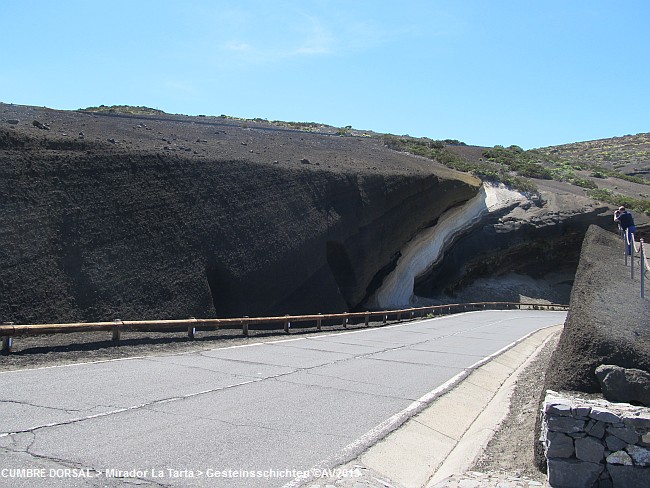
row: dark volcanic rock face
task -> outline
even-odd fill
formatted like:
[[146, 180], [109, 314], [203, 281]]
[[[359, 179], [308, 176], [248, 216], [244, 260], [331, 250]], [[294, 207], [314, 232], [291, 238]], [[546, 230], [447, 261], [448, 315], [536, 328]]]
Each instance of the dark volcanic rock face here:
[[[638, 274], [633, 281], [630, 276], [630, 268], [625, 266], [622, 243], [616, 234], [591, 225], [584, 238], [570, 302], [570, 308], [558, 346], [554, 352], [546, 374], [540, 404], [544, 401], [545, 390], [599, 393], [600, 387], [596, 373], [598, 366], [605, 364], [650, 371], [650, 301], [640, 297], [640, 284]], [[543, 471], [546, 460], [541, 442], [535, 442], [535, 462]], [[537, 416], [535, 439], [539, 439], [541, 430], [541, 417]]]
[[372, 141], [277, 130], [269, 126], [235, 127], [210, 118], [168, 117], [100, 117], [79, 113], [0, 105], [0, 117], [19, 124], [0, 122], [0, 270], [0, 320], [23, 323], [89, 320], [174, 318], [328, 312], [352, 309], [363, 300], [374, 277], [418, 230], [436, 220], [445, 210], [476, 195], [478, 181], [417, 158], [389, 151]]
[[556, 390], [573, 390], [591, 393], [600, 391], [595, 371], [600, 364], [607, 364], [650, 371], [650, 301], [640, 298], [640, 287], [638, 274], [632, 281], [629, 267], [625, 267], [621, 242], [615, 234], [592, 225], [585, 237], [570, 304], [570, 309], [558, 347], [554, 354], [546, 379], [546, 388]]

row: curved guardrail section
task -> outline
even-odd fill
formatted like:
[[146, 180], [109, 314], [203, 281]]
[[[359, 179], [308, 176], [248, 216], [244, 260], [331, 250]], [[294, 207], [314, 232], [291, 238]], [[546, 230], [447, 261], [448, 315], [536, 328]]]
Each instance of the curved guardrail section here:
[[111, 332], [113, 341], [120, 341], [122, 331], [150, 331], [187, 330], [188, 338], [193, 339], [199, 327], [222, 328], [232, 329], [241, 327], [243, 336], [248, 336], [251, 326], [270, 325], [281, 325], [284, 333], [289, 333], [292, 323], [312, 322], [318, 330], [321, 330], [325, 322], [346, 327], [352, 321], [364, 322], [366, 327], [373, 318], [386, 324], [391, 317], [398, 322], [404, 319], [412, 319], [419, 317], [443, 315], [473, 310], [498, 309], [529, 309], [568, 310], [568, 305], [507, 302], [472, 302], [393, 310], [303, 315], [290, 315], [270, 317], [213, 318], [207, 319], [154, 320], [134, 321], [116, 319], [109, 322], [88, 322], [49, 324], [21, 324], [5, 323], [0, 326], [0, 337], [2, 337], [2, 351], [6, 353], [11, 352], [14, 338], [27, 335], [36, 335], [62, 333], [103, 331]]

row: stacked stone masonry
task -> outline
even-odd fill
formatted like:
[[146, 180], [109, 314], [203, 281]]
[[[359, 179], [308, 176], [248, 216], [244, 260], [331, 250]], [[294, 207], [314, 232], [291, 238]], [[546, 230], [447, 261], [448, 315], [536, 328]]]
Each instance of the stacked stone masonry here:
[[650, 408], [635, 406], [623, 403], [613, 403], [602, 400], [584, 399], [571, 395], [548, 390], [542, 408], [542, 424], [541, 437], [547, 460], [549, 484], [555, 488], [605, 488], [650, 488]]

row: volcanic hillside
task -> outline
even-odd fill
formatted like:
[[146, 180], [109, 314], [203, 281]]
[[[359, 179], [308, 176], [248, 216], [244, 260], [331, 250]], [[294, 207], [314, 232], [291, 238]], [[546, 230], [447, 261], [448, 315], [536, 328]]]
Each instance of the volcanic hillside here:
[[2, 209], [0, 315], [3, 321], [26, 322], [231, 316], [340, 311], [353, 308], [364, 299], [375, 277], [418, 230], [434, 222], [445, 211], [476, 195], [480, 180], [408, 154], [397, 154], [375, 140], [289, 130], [265, 123], [245, 123], [218, 118], [158, 115], [94, 114], [0, 104], [0, 194]]
[[[551, 287], [532, 286], [525, 296], [554, 301], [567, 301], [585, 230], [592, 223], [611, 226], [611, 204], [591, 197], [593, 189], [575, 185], [575, 176], [591, 170], [575, 168], [543, 154], [511, 148], [473, 148], [458, 142], [388, 136], [346, 128], [215, 117], [171, 115], [143, 108], [127, 107], [72, 111], [0, 104], [0, 257], [0, 318], [19, 323], [96, 320], [278, 315], [353, 310], [369, 306], [387, 276], [395, 270], [405, 246], [424, 230], [435, 229], [481, 195], [481, 180], [521, 191], [516, 201], [487, 210], [456, 234], [446, 237], [440, 256], [416, 279], [413, 300], [443, 301], [451, 298], [522, 299], [518, 279], [547, 279], [548, 272], [564, 271]], [[635, 185], [630, 196], [642, 202], [645, 184], [620, 178], [614, 167], [610, 173], [588, 177], [599, 185]], [[510, 287], [471, 288], [479, 281], [496, 276], [516, 284]], [[562, 166], [570, 177], [551, 178], [539, 168], [550, 170]]]

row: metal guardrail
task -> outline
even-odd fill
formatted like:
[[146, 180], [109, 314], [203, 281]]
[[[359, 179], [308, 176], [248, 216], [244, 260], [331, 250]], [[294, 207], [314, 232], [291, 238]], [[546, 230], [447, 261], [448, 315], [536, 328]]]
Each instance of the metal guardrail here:
[[14, 337], [37, 335], [82, 332], [106, 331], [112, 333], [112, 341], [119, 341], [123, 331], [151, 331], [186, 330], [189, 338], [193, 340], [199, 327], [220, 328], [241, 328], [243, 336], [248, 336], [251, 326], [282, 324], [283, 333], [289, 333], [292, 324], [296, 323], [313, 322], [318, 330], [322, 330], [324, 321], [345, 327], [352, 321], [364, 322], [367, 327], [372, 319], [377, 319], [386, 324], [391, 316], [397, 322], [406, 319], [412, 319], [419, 317], [443, 315], [473, 310], [500, 309], [567, 310], [569, 305], [508, 302], [472, 302], [393, 310], [325, 314], [305, 315], [289, 315], [273, 317], [255, 317], [225, 318], [165, 320], [124, 321], [119, 319], [108, 322], [88, 322], [49, 324], [23, 324], [5, 323], [0, 326], [0, 336], [2, 340], [2, 351], [7, 353], [11, 352]]
[[634, 280], [635, 270], [635, 259], [638, 253], [639, 264], [640, 286], [640, 294], [641, 298], [645, 298], [645, 286], [646, 272], [650, 270], [650, 265], [644, 243], [644, 239], [640, 239], [639, 243], [636, 242], [634, 233], [630, 233], [629, 235], [619, 227], [619, 234], [622, 238], [624, 246], [625, 264], [627, 267], [628, 263], [628, 257], [629, 255], [630, 271], [630, 276], [632, 280]]

